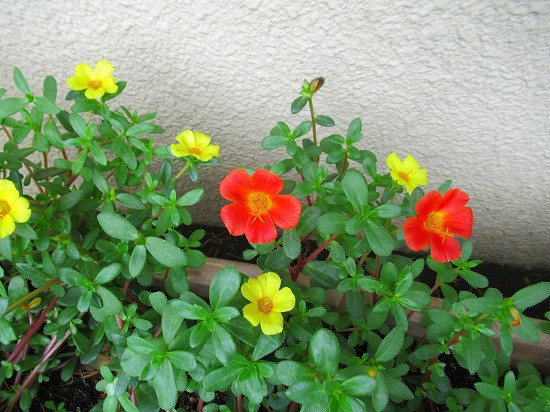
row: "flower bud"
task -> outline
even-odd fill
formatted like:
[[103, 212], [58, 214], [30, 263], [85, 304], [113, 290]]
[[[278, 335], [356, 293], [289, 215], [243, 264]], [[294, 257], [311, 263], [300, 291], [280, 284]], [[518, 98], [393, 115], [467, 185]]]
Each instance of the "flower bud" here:
[[310, 90], [313, 94], [314, 93], [320, 89], [324, 84], [325, 80], [324, 77], [318, 77], [314, 79], [313, 79], [310, 84]]
[[367, 374], [372, 377], [375, 378], [377, 375], [377, 368], [374, 366], [367, 366], [366, 369]]
[[42, 301], [41, 298], [37, 297], [32, 300], [27, 304], [22, 306], [22, 309], [26, 311], [28, 311], [40, 305]]
[[510, 322], [511, 326], [516, 326], [520, 325], [521, 321], [520, 315], [518, 311], [515, 307], [511, 307], [509, 310], [509, 315], [514, 319]]

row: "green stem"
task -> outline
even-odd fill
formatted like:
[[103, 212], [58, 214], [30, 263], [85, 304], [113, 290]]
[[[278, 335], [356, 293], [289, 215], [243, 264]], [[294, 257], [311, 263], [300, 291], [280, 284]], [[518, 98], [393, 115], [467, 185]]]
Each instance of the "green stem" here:
[[313, 140], [314, 145], [317, 146], [317, 139], [316, 126], [314, 110], [312, 101], [312, 97], [310, 97], [308, 101], [309, 105], [312, 122], [312, 126]]
[[91, 120], [93, 113], [93, 111], [90, 111], [87, 118], [86, 123], [87, 124], [89, 124]]
[[190, 163], [187, 163], [182, 169], [176, 176], [176, 179], [180, 178], [190, 166]]
[[61, 282], [62, 281], [58, 278], [53, 279], [46, 284], [41, 286], [40, 287], [21, 298], [10, 305], [8, 307], [5, 314], [6, 315], [17, 308], [49, 288], [52, 286]]

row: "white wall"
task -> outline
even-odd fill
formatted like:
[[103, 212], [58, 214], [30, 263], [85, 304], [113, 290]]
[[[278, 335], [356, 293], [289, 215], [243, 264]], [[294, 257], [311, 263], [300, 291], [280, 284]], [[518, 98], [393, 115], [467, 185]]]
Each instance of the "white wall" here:
[[[294, 0], [198, 1], [62, 1], [0, 0], [0, 86], [10, 86], [13, 66], [18, 65], [36, 90], [46, 74], [53, 74], [62, 84], [77, 63], [108, 59], [115, 67], [115, 78], [129, 81], [122, 103], [142, 112], [159, 111], [158, 123], [167, 129], [162, 142], [168, 144], [182, 129], [191, 128], [205, 132], [221, 145], [221, 165], [202, 172], [201, 181], [209, 192], [202, 207], [195, 211], [196, 221], [220, 224], [218, 211], [223, 202], [217, 193], [217, 183], [237, 164], [252, 166], [269, 161], [272, 154], [260, 150], [260, 142], [279, 119], [295, 125], [306, 116], [290, 117], [289, 108], [304, 79], [324, 75], [328, 81], [316, 99], [317, 113], [332, 115], [341, 131], [354, 117], [361, 116], [368, 139], [364, 144], [382, 160], [394, 150], [401, 156], [412, 153], [428, 171], [432, 189], [448, 178], [470, 195], [475, 217], [473, 238], [477, 255], [491, 261], [549, 268], [550, 222], [550, 148], [549, 125], [550, 1], [439, 0], [435, 1], [366, 0], [298, 2]], [[60, 94], [69, 90], [64, 83]]]

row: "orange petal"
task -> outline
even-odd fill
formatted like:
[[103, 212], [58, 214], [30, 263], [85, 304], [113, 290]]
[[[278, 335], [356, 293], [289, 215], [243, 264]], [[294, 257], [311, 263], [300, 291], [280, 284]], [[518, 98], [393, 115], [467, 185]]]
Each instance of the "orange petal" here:
[[275, 224], [279, 227], [286, 230], [294, 228], [298, 223], [301, 210], [301, 203], [296, 197], [289, 195], [277, 195], [271, 198], [272, 205], [269, 210], [269, 212]]
[[432, 233], [431, 251], [431, 255], [433, 259], [439, 262], [444, 262], [456, 260], [460, 258], [461, 254], [461, 250], [460, 246], [455, 238], [451, 236], [445, 236], [443, 237]]
[[277, 233], [275, 226], [272, 219], [269, 214], [265, 213], [265, 214], [259, 217], [254, 216], [250, 216], [246, 226], [245, 233], [247, 240], [251, 243], [262, 244], [266, 244], [276, 239]]
[[434, 211], [439, 210], [439, 206], [441, 198], [441, 194], [437, 191], [432, 191], [428, 193], [417, 202], [415, 206], [415, 209], [419, 217], [420, 216], [426, 218], [430, 213]]
[[234, 169], [224, 178], [220, 184], [220, 193], [222, 197], [228, 200], [238, 202], [243, 201], [247, 201], [249, 195], [252, 190], [252, 177], [243, 169]]
[[223, 206], [220, 212], [220, 215], [224, 224], [227, 228], [230, 234], [234, 236], [239, 236], [245, 234], [245, 229], [250, 215], [246, 206], [242, 204], [238, 203], [234, 203]]
[[283, 189], [284, 183], [280, 177], [266, 169], [259, 169], [254, 172], [252, 179], [252, 186], [254, 191], [264, 192], [265, 193], [274, 196], [278, 194]]
[[447, 214], [453, 213], [463, 208], [470, 199], [468, 195], [457, 188], [449, 190], [444, 193], [442, 197], [439, 205], [439, 209]]
[[452, 214], [445, 214], [444, 225], [448, 228], [451, 233], [465, 238], [470, 238], [471, 234], [473, 222], [473, 213], [471, 208], [465, 207]]
[[404, 222], [403, 227], [405, 240], [407, 245], [411, 250], [415, 251], [419, 251], [424, 249], [428, 247], [431, 241], [431, 232], [425, 229], [424, 224], [425, 220], [417, 216], [409, 218]]

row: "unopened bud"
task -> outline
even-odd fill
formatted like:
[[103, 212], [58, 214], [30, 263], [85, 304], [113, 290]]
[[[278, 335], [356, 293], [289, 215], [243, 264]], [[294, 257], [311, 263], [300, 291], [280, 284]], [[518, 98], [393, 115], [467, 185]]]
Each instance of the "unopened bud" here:
[[518, 311], [515, 307], [513, 307], [509, 309], [510, 316], [514, 319], [510, 322], [511, 326], [516, 326], [520, 325], [521, 321], [520, 315]]
[[310, 90], [313, 94], [314, 93], [320, 89], [324, 84], [325, 80], [324, 77], [318, 77], [314, 79], [313, 79], [310, 84]]
[[374, 366], [367, 366], [366, 369], [367, 374], [373, 378], [377, 376], [377, 368]]
[[41, 298], [35, 298], [32, 300], [27, 304], [22, 306], [22, 309], [26, 311], [28, 311], [40, 305], [42, 301]]

